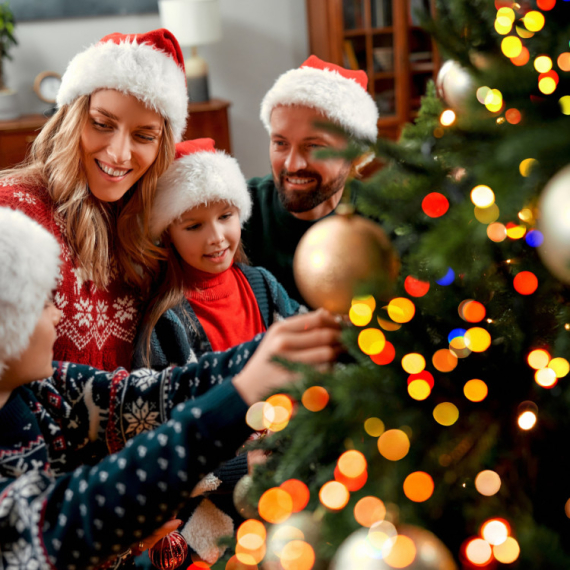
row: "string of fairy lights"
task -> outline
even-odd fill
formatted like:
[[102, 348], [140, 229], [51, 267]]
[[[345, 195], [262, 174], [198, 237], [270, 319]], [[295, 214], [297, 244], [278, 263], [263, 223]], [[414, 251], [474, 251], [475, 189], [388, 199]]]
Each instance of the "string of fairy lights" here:
[[[435, 386], [435, 374], [427, 369], [430, 365], [436, 373], [447, 374], [454, 371], [460, 360], [489, 349], [493, 339], [487, 327], [494, 322], [483, 302], [468, 297], [457, 304], [458, 325], [447, 334], [448, 345], [427, 356], [413, 351], [396, 360], [396, 349], [388, 335], [413, 321], [416, 311], [414, 300], [429, 294], [431, 283], [408, 274], [403, 283], [408, 297], [396, 297], [380, 308], [373, 296], [354, 297], [349, 313], [350, 322], [359, 329], [358, 347], [377, 366], [399, 365], [407, 376], [407, 391], [411, 401], [426, 401]], [[257, 508], [259, 518], [249, 518], [238, 528], [235, 555], [226, 563], [226, 570], [252, 570], [269, 559], [273, 561], [272, 570], [312, 570], [316, 559], [315, 548], [310, 539], [307, 522], [294, 524], [295, 517], [303, 516], [310, 499], [309, 486], [297, 479], [290, 479], [262, 493]], [[405, 568], [413, 564], [418, 552], [414, 540], [398, 531], [389, 515], [392, 507], [377, 496], [364, 496], [353, 507], [354, 520], [367, 531], [361, 540], [351, 542], [351, 559], [356, 564], [367, 556], [380, 557], [389, 568]], [[495, 32], [504, 37], [500, 43], [502, 52], [515, 66], [528, 65], [531, 53], [526, 44], [546, 25], [545, 13], [554, 8], [557, 0], [537, 0], [537, 10], [530, 10], [513, 1], [495, 0], [496, 13]], [[502, 223], [493, 188], [479, 183], [470, 192], [474, 218], [487, 227], [487, 237], [493, 242], [524, 240], [529, 247], [539, 247], [543, 241], [542, 233], [535, 228], [537, 213], [533, 208], [524, 208], [518, 214], [518, 220]], [[464, 541], [459, 557], [481, 568], [493, 562], [511, 564], [519, 558], [520, 549], [515, 530], [506, 519], [496, 516], [483, 521], [477, 534]], [[368, 478], [368, 459], [360, 451], [349, 449], [338, 456], [332, 479], [321, 486], [317, 495], [323, 509], [335, 512], [346, 508], [353, 493], [363, 488]], [[253, 430], [277, 432], [286, 429], [299, 404], [288, 395], [277, 394], [250, 407], [246, 420]], [[378, 452], [386, 461], [397, 462], [406, 457], [411, 449], [411, 430], [406, 426], [388, 429], [380, 417], [368, 417], [362, 426], [368, 437], [376, 439]], [[536, 385], [550, 390], [570, 372], [570, 363], [563, 357], [550, 354], [544, 347], [536, 347], [527, 354], [527, 365], [533, 370]], [[524, 118], [520, 110], [507, 106], [500, 90], [482, 85], [476, 91], [477, 100], [490, 112], [498, 115], [496, 123], [518, 125]], [[423, 503], [433, 496], [435, 485], [433, 477], [425, 471], [415, 471], [408, 474], [402, 483], [403, 494], [412, 502]], [[546, 55], [539, 55], [531, 62], [537, 73], [537, 88], [545, 95], [555, 94], [559, 83], [559, 74], [552, 59]], [[474, 476], [475, 489], [482, 497], [491, 497], [501, 491], [501, 475], [486, 468]], [[304, 391], [300, 404], [313, 414], [322, 411], [329, 404], [329, 393], [324, 386], [311, 386]], [[430, 219], [445, 216], [450, 207], [448, 199], [440, 192], [431, 192], [422, 200], [421, 209]], [[462, 412], [456, 404], [443, 401], [432, 407], [433, 420], [443, 428], [455, 425]], [[485, 401], [490, 391], [484, 378], [463, 379], [463, 394], [467, 401], [477, 404]], [[539, 285], [536, 275], [529, 270], [520, 270], [512, 278], [513, 291], [524, 296], [532, 295]], [[523, 432], [536, 426], [539, 412], [535, 402], [525, 401], [518, 406], [517, 424]], [[433, 134], [439, 139], [457, 120], [456, 111], [447, 108], [440, 116], [440, 125]], [[519, 163], [520, 175], [528, 178], [537, 161], [530, 156]], [[555, 62], [561, 72], [570, 72], [570, 51], [559, 54]], [[455, 272], [450, 266], [444, 275], [434, 282], [447, 287], [455, 281]], [[570, 95], [559, 98], [561, 114], [570, 115]], [[438, 460], [444, 468], [455, 461], [451, 454], [442, 454]], [[570, 501], [565, 507], [570, 517]], [[458, 180], [465, 172], [456, 172]]]

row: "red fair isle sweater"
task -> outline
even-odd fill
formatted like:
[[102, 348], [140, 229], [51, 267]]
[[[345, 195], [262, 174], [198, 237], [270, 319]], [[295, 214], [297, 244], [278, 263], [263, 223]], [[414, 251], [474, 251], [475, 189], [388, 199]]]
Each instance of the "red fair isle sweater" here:
[[140, 316], [140, 300], [135, 290], [123, 283], [115, 261], [111, 257], [112, 279], [105, 290], [97, 288], [92, 281], [83, 281], [69, 246], [64, 223], [54, 210], [54, 205], [45, 188], [19, 184], [12, 181], [0, 180], [0, 206], [7, 206], [21, 211], [39, 223], [55, 236], [60, 245], [62, 262], [60, 269], [61, 275], [54, 296], [55, 305], [62, 311], [62, 317], [57, 329], [57, 338], [54, 348], [54, 359], [85, 364], [104, 370], [113, 370], [120, 366], [130, 369], [134, 339]]

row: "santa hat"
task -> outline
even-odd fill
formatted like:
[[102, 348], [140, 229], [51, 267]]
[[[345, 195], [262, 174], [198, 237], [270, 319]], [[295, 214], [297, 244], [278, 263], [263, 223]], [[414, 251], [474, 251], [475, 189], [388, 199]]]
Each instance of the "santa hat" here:
[[373, 142], [377, 139], [377, 123], [379, 116], [376, 104], [367, 91], [368, 78], [365, 72], [348, 70], [337, 65], [325, 62], [312, 54], [298, 69], [290, 70], [279, 77], [262, 101], [260, 117], [267, 131], [271, 133], [271, 113], [276, 106], [283, 105], [287, 106], [294, 105], [310, 107], [320, 111], [332, 122], [344, 128], [354, 137]]
[[117, 33], [108, 35], [73, 58], [65, 71], [57, 97], [57, 107], [69, 104], [82, 95], [88, 95], [99, 89], [113, 89], [132, 95], [169, 120], [176, 141], [180, 141], [185, 130], [188, 102], [183, 54], [177, 40], [171, 32], [165, 29], [158, 29], [147, 33], [126, 35]]
[[176, 157], [169, 169], [159, 178], [150, 220], [150, 233], [153, 239], [158, 238], [171, 223], [179, 218], [186, 211], [197, 206], [224, 201], [238, 208], [242, 226], [251, 216], [252, 203], [245, 178], [236, 160], [222, 151], [215, 149], [213, 139], [207, 138], [185, 141], [176, 145]]
[[55, 287], [59, 273], [60, 249], [56, 239], [40, 225], [19, 211], [0, 206], [0, 265], [2, 269], [0, 273], [0, 381], [7, 360], [19, 357], [28, 347], [29, 340], [38, 322], [49, 295]]

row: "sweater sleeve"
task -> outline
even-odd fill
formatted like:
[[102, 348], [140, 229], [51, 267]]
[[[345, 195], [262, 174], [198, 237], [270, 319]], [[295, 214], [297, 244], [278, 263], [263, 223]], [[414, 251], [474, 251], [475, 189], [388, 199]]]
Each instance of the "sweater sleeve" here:
[[[209, 353], [200, 358], [198, 362], [158, 372], [148, 369], [140, 369], [129, 373], [121, 368], [112, 373], [101, 371], [88, 366], [69, 363], [56, 363], [53, 379], [39, 384], [38, 391], [49, 390], [49, 383], [53, 383], [66, 401], [73, 402], [75, 423], [63, 429], [86, 429], [81, 423], [89, 422], [88, 433], [91, 442], [105, 441], [107, 450], [112, 453], [121, 449], [128, 440], [137, 435], [156, 428], [170, 419], [172, 412], [176, 405], [199, 397], [240, 372], [262, 339], [260, 334], [255, 339], [221, 353]], [[44, 393], [43, 401], [50, 400]]]
[[307, 308], [289, 296], [285, 289], [277, 280], [271, 272], [262, 267], [257, 267], [263, 276], [268, 286], [273, 312], [273, 318], [271, 322], [301, 313], [307, 312]]
[[154, 430], [130, 440], [122, 451], [106, 458], [95, 467], [83, 466], [55, 480], [47, 471], [36, 469], [4, 481], [0, 486], [0, 568], [53, 568], [73, 570], [93, 567], [113, 558], [156, 530], [188, 501], [193, 487], [202, 476], [232, 454], [249, 432], [244, 420], [247, 406], [228, 380], [193, 401], [176, 405], [168, 422]]

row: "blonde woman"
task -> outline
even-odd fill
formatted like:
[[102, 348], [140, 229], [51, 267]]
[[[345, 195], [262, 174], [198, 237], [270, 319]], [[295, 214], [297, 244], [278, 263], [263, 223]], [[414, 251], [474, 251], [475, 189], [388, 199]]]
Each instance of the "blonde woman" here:
[[57, 99], [59, 109], [44, 127], [34, 143], [29, 157], [23, 165], [3, 172], [0, 181], [0, 205], [21, 210], [41, 224], [58, 239], [62, 253], [61, 277], [54, 293], [55, 304], [62, 314], [54, 350], [56, 359], [82, 363], [109, 370], [121, 366], [130, 367], [133, 341], [139, 321], [140, 299], [157, 264], [157, 252], [147, 235], [147, 220], [158, 178], [174, 159], [174, 144], [181, 140], [186, 124], [187, 98], [183, 57], [176, 38], [166, 29], [135, 35], [112, 34], [74, 57], [65, 72]]

